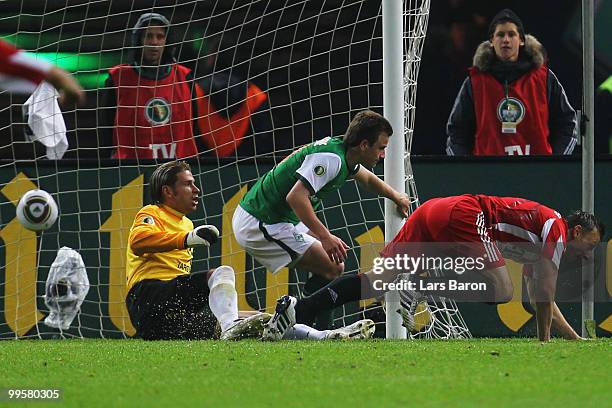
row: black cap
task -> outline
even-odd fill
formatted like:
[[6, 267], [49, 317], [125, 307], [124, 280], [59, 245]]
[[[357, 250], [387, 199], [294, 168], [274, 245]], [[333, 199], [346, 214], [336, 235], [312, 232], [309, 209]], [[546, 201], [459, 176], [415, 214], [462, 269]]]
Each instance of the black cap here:
[[508, 9], [503, 9], [494, 16], [489, 26], [489, 30], [488, 35], [490, 39], [493, 36], [496, 26], [505, 22], [510, 22], [515, 24], [522, 41], [525, 41], [525, 33], [522, 21], [512, 10]]
[[138, 19], [132, 31], [132, 43], [133, 59], [137, 64], [141, 64], [142, 40], [142, 31], [148, 27], [158, 25], [164, 27], [166, 38], [166, 45], [165, 45], [161, 60], [161, 64], [168, 64], [174, 62], [175, 58], [174, 57], [175, 51], [174, 40], [170, 38], [170, 21], [163, 15], [156, 13], [143, 13]]

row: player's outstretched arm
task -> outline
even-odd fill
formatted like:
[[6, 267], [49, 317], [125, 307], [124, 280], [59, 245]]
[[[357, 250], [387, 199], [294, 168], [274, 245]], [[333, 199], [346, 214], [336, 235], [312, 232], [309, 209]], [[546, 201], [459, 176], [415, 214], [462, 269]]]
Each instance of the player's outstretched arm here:
[[60, 92], [59, 105], [70, 105], [75, 103], [82, 104], [85, 100], [85, 94], [83, 90], [76, 80], [66, 71], [58, 67], [53, 67], [48, 73], [45, 79], [55, 87]]
[[405, 194], [400, 193], [394, 189], [369, 170], [362, 166], [361, 165], [354, 178], [357, 182], [367, 190], [375, 193], [391, 200], [397, 205], [398, 211], [404, 218], [408, 217], [410, 209], [410, 202], [409, 197]]
[[183, 249], [200, 245], [208, 246], [216, 242], [219, 236], [219, 231], [215, 226], [209, 225], [203, 225], [195, 228], [191, 231], [187, 233], [183, 232], [174, 232], [172, 233], [162, 230], [159, 226], [161, 222], [151, 215], [142, 212], [138, 217], [129, 233], [128, 244], [135, 255], [141, 256], [146, 253], [152, 253], [165, 252], [177, 249]]
[[287, 202], [301, 221], [309, 228], [310, 232], [318, 238], [327, 254], [333, 262], [339, 263], [343, 262], [346, 257], [349, 246], [341, 239], [331, 234], [324, 224], [320, 221], [316, 215], [309, 199], [310, 193], [308, 189], [301, 180], [298, 180], [287, 196]]
[[146, 253], [152, 253], [165, 252], [177, 249], [184, 249], [185, 235], [187, 235], [183, 232], [170, 233], [139, 225], [132, 228], [129, 235], [128, 244], [133, 253], [140, 256]]
[[[567, 321], [555, 301], [552, 305], [552, 328], [558, 332], [564, 339], [571, 340], [579, 340], [583, 338], [576, 333], [576, 332]], [[528, 276], [525, 276], [530, 303], [536, 308], [535, 293], [535, 283], [532, 277]]]
[[534, 267], [534, 287], [533, 293], [535, 298], [536, 312], [538, 335], [540, 341], [549, 341], [551, 328], [552, 324], [557, 275], [557, 267], [550, 259], [544, 258]]

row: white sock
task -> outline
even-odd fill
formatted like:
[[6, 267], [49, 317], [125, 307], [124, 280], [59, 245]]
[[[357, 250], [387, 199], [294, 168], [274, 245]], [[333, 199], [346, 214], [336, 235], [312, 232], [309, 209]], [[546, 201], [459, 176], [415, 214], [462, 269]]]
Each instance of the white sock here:
[[302, 324], [296, 324], [287, 331], [283, 337], [283, 339], [292, 340], [303, 340], [307, 339], [314, 340], [324, 340], [329, 332], [328, 330], [322, 331], [317, 330], [309, 326]]
[[235, 287], [235, 281], [234, 270], [229, 266], [219, 266], [212, 274], [208, 281], [210, 290], [209, 297], [209, 305], [212, 312], [219, 322], [223, 332], [233, 325], [238, 318], [238, 304], [237, 293]]

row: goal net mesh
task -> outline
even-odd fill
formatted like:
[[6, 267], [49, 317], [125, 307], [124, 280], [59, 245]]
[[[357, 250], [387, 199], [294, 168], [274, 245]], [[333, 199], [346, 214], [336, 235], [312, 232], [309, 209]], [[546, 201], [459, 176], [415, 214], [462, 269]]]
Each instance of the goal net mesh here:
[[[272, 311], [276, 299], [287, 292], [300, 296], [311, 293], [323, 284], [302, 271], [282, 269], [276, 276], [266, 271], [236, 244], [231, 228], [232, 211], [254, 181], [299, 146], [327, 136], [343, 134], [354, 113], [367, 108], [383, 113], [382, 7], [379, 1], [353, 0], [215, 0], [197, 1], [7, 0], [0, 11], [0, 37], [35, 56], [70, 71], [86, 90], [86, 104], [62, 109], [68, 147], [61, 160], [49, 160], [49, 147], [26, 139], [27, 123], [21, 110], [28, 96], [0, 91], [0, 260], [4, 276], [0, 281], [0, 338], [35, 337], [123, 337], [135, 334], [125, 307], [125, 254], [128, 232], [136, 212], [149, 202], [148, 178], [155, 167], [178, 152], [172, 145], [151, 145], [152, 158], [115, 159], [117, 146], [113, 139], [116, 93], [109, 83], [109, 68], [119, 64], [132, 64], [143, 48], [133, 44], [133, 28], [142, 13], [159, 13], [170, 21], [165, 48], [192, 73], [193, 110], [198, 116], [188, 125], [193, 127], [199, 155], [189, 160], [202, 194], [199, 210], [189, 217], [197, 224], [215, 224], [221, 231], [221, 242], [208, 250], [195, 250], [192, 271], [202, 271], [225, 263], [235, 267], [240, 309]], [[383, 200], [358, 188], [351, 181], [325, 203], [319, 215], [328, 228], [351, 246], [345, 273], [367, 272], [383, 243]], [[68, 330], [51, 328], [42, 323], [48, 311], [44, 301], [46, 279], [59, 247], [68, 246], [82, 254], [91, 287], [76, 318]], [[416, 208], [418, 199], [410, 162], [410, 150], [415, 113], [418, 72], [430, 5], [429, 0], [405, 0], [404, 4], [405, 96], [406, 190]], [[51, 229], [37, 234], [23, 229], [15, 217], [15, 206], [22, 193], [37, 186], [51, 193], [60, 206], [60, 219]], [[420, 310], [420, 331], [411, 337], [463, 337], [469, 334], [454, 302], [432, 299], [427, 310]], [[319, 316], [317, 324], [340, 326], [366, 316], [375, 318], [385, 312], [377, 302], [369, 301], [338, 308], [331, 316]], [[163, 106], [149, 105], [146, 113], [155, 127], [169, 118]], [[135, 90], [152, 86], [144, 80]], [[382, 165], [374, 170], [382, 177]], [[62, 139], [59, 131], [52, 140]]]

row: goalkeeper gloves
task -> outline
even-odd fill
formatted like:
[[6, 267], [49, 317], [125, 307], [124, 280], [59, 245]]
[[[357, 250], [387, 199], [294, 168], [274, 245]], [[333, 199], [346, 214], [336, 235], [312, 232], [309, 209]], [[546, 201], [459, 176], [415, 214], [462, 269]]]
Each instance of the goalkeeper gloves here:
[[213, 225], [204, 225], [197, 227], [186, 235], [185, 242], [185, 247], [188, 248], [201, 245], [210, 246], [218, 241], [219, 233], [218, 229]]

